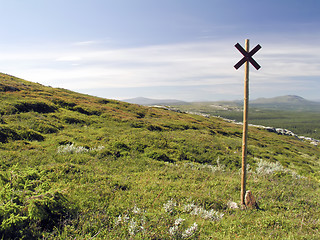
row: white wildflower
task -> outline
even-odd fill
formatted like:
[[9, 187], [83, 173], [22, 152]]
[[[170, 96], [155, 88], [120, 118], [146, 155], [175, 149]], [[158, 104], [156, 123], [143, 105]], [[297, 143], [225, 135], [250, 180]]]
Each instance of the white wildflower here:
[[174, 224], [176, 225], [174, 226], [178, 226], [186, 219], [179, 218], [177, 219], [176, 219]]
[[123, 217], [120, 215], [119, 215], [116, 220], [115, 222], [115, 226], [116, 226], [123, 223], [127, 223], [128, 222], [130, 218], [129, 219], [128, 215], [124, 215]]
[[216, 166], [215, 166], [208, 164], [189, 163], [185, 163], [184, 165], [185, 167], [189, 167], [193, 170], [200, 170], [212, 172], [212, 173], [221, 172], [225, 171], [225, 165], [221, 164], [220, 163], [219, 159], [218, 157], [217, 164]]
[[260, 160], [257, 164], [257, 166], [256, 170], [257, 174], [262, 175], [267, 175], [272, 174], [276, 172], [285, 172], [285, 170], [283, 166], [278, 162], [275, 162], [275, 163], [263, 161], [261, 158]]
[[177, 236], [182, 233], [179, 231], [179, 227], [185, 219], [183, 219], [179, 217], [179, 218], [175, 220], [174, 226], [169, 228], [169, 234], [172, 236]]
[[224, 215], [225, 214], [221, 214], [216, 211], [212, 210], [214, 209], [208, 211], [204, 209], [203, 209], [201, 213], [201, 217], [206, 220], [217, 221], [219, 221]]
[[103, 147], [105, 146], [99, 146], [96, 148], [89, 148], [91, 149], [81, 146], [76, 146], [73, 144], [69, 144], [65, 145], [59, 146], [57, 152], [62, 154], [67, 153], [72, 153], [70, 154], [77, 153], [82, 153], [92, 151], [99, 151], [105, 148]]
[[134, 214], [138, 214], [141, 213], [141, 209], [139, 208], [135, 205], [132, 211]]
[[183, 211], [188, 213], [192, 211], [196, 206], [194, 203], [190, 203], [192, 204], [188, 204], [184, 205]]
[[173, 212], [175, 207], [176, 207], [176, 204], [172, 199], [167, 202], [168, 203], [163, 204], [163, 207], [166, 212], [171, 213]]
[[131, 236], [135, 235], [135, 234], [137, 230], [137, 222], [133, 219], [135, 218], [131, 219], [131, 222], [130, 220], [128, 231], [129, 229], [129, 233]]
[[201, 207], [195, 206], [191, 212], [190, 214], [192, 215], [196, 215], [196, 216], [201, 214], [203, 212], [203, 208]]
[[224, 214], [220, 214], [219, 212], [215, 211], [212, 209], [208, 211], [203, 208], [198, 206], [193, 203], [192, 204], [188, 204], [184, 206], [184, 212], [188, 212], [191, 214], [189, 215], [199, 216], [204, 219], [207, 220], [216, 221], [221, 220]]
[[100, 151], [104, 149], [106, 147], [99, 145], [101, 146], [99, 146], [95, 148], [90, 148], [90, 151]]
[[119, 215], [115, 222], [115, 226], [117, 226], [122, 223], [122, 219], [121, 215]]
[[174, 226], [169, 228], [169, 234], [172, 236], [174, 236], [178, 234], [179, 226], [175, 226], [177, 225]]
[[185, 230], [182, 234], [182, 238], [189, 238], [198, 230], [198, 226], [197, 223], [194, 223], [192, 226]]

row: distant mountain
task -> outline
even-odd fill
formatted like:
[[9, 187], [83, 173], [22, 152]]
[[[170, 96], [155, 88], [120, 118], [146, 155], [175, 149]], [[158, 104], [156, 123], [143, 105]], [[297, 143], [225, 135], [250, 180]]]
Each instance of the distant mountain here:
[[189, 104], [188, 102], [180, 101], [181, 100], [169, 99], [153, 99], [141, 97], [137, 97], [137, 98], [128, 99], [122, 100], [122, 101], [134, 104], [145, 105], [149, 106], [150, 105], [185, 105]]
[[282, 96], [271, 98], [259, 98], [255, 100], [250, 101], [250, 106], [255, 107], [262, 108], [283, 109], [293, 109], [300, 110], [298, 109], [311, 110], [320, 110], [320, 103], [318, 102], [310, 101], [303, 98], [299, 96], [293, 95], [285, 95], [287, 96]]
[[299, 96], [295, 95], [288, 95], [284, 96], [280, 96], [272, 98], [259, 98], [250, 102], [253, 104], [258, 104], [283, 103], [288, 103], [293, 104], [291, 103], [300, 104], [304, 104], [312, 102], [310, 101], [309, 101]]

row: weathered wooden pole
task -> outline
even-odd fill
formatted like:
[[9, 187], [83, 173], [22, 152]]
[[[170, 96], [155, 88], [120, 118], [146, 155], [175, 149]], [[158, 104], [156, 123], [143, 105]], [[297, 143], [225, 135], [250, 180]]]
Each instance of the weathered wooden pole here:
[[241, 206], [244, 207], [246, 206], [245, 202], [246, 186], [247, 170], [246, 172], [247, 160], [247, 149], [248, 123], [249, 101], [249, 62], [258, 70], [261, 66], [251, 57], [262, 47], [258, 44], [253, 50], [249, 51], [249, 39], [245, 39], [245, 48], [244, 50], [238, 42], [235, 46], [244, 56], [234, 67], [237, 69], [240, 68], [244, 63], [245, 65], [244, 90], [244, 97], [243, 120], [243, 128], [242, 151], [242, 164], [241, 187], [241, 199], [240, 197]]
[[[245, 207], [246, 180], [247, 174], [246, 168], [247, 164], [247, 150], [248, 120], [248, 113], [249, 103], [248, 105], [249, 99], [249, 61], [246, 61], [245, 64], [244, 88], [244, 98], [243, 119], [243, 127], [242, 148], [242, 164], [241, 185], [241, 205]], [[249, 53], [249, 39], [245, 39], [245, 51]]]

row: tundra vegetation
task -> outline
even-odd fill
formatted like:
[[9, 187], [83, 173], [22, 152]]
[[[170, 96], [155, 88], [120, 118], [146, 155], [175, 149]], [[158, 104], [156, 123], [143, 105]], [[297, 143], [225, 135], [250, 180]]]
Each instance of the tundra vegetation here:
[[200, 116], [141, 106], [80, 94], [63, 89], [47, 87], [0, 73], [0, 168], [0, 234], [2, 239], [285, 239], [319, 239], [320, 193], [319, 188], [320, 148], [287, 136], [282, 136], [257, 128], [250, 128], [249, 134], [247, 187], [253, 192], [259, 205], [259, 210], [240, 210], [235, 207], [240, 199], [241, 126], [226, 122], [217, 118], [207, 118]]

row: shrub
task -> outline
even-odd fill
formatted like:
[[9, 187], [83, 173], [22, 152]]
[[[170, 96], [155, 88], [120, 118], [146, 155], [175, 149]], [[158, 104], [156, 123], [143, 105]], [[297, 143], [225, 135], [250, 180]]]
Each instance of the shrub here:
[[114, 145], [115, 148], [119, 150], [129, 151], [130, 149], [130, 147], [126, 144], [122, 142], [115, 142]]
[[56, 127], [51, 125], [44, 124], [40, 124], [33, 130], [35, 130], [42, 133], [47, 134], [57, 133], [60, 130]]
[[150, 131], [161, 131], [164, 129], [160, 126], [154, 125], [150, 125], [146, 128]]
[[64, 123], [73, 124], [84, 124], [87, 122], [79, 118], [73, 117], [66, 117], [68, 116], [64, 117], [63, 120], [66, 122]]
[[16, 108], [18, 112], [28, 112], [32, 111], [40, 113], [48, 113], [55, 112], [56, 108], [55, 106], [47, 104], [48, 103], [40, 102], [21, 102], [17, 104], [16, 103], [14, 107]]
[[21, 138], [16, 132], [16, 131], [8, 127], [4, 126], [0, 126], [0, 141], [1, 143], [5, 143], [9, 141], [7, 140], [20, 140]]
[[12, 86], [8, 86], [6, 85], [0, 84], [0, 92], [12, 92], [19, 91], [21, 90], [17, 88]]
[[82, 107], [77, 106], [72, 109], [72, 110], [76, 111], [82, 114], [90, 116], [91, 115], [97, 115], [97, 116], [101, 115], [101, 112], [100, 112], [96, 110], [90, 110], [82, 108]]
[[39, 133], [30, 129], [26, 129], [20, 132], [20, 134], [21, 138], [26, 140], [33, 141], [43, 141], [45, 139], [44, 136], [43, 136]]
[[52, 189], [50, 185], [50, 181], [43, 176], [43, 173], [36, 170], [26, 169], [23, 171], [17, 171], [18, 167], [16, 166], [0, 174], [0, 234], [3, 239], [13, 239], [24, 238], [33, 239], [39, 237], [40, 229], [52, 230], [55, 227], [61, 227], [61, 224], [64, 218], [69, 217], [75, 213], [75, 209], [60, 190]]
[[173, 163], [175, 161], [173, 160], [169, 157], [165, 151], [159, 150], [155, 150], [150, 152], [146, 155], [149, 157], [156, 160], [161, 161]]
[[76, 106], [76, 104], [72, 102], [68, 102], [64, 100], [60, 99], [57, 99], [53, 100], [54, 103], [63, 108], [70, 109], [71, 109]]

